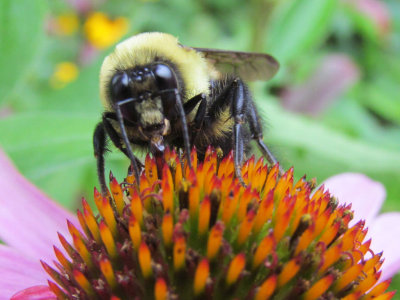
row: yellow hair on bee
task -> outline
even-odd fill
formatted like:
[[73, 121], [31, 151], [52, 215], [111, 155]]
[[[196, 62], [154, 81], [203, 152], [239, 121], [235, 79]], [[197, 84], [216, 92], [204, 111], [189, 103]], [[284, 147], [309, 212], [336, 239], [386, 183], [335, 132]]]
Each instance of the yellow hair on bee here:
[[116, 70], [124, 70], [132, 68], [136, 66], [142, 66], [154, 62], [158, 57], [175, 65], [180, 74], [184, 84], [186, 92], [183, 101], [202, 93], [209, 94], [209, 82], [211, 74], [215, 73], [201, 53], [192, 48], [180, 45], [177, 38], [169, 34], [157, 32], [150, 33], [142, 33], [131, 37], [117, 45], [113, 53], [106, 57], [101, 68], [100, 75], [100, 93], [102, 104], [109, 111], [111, 102], [108, 98], [107, 91], [110, 81]]

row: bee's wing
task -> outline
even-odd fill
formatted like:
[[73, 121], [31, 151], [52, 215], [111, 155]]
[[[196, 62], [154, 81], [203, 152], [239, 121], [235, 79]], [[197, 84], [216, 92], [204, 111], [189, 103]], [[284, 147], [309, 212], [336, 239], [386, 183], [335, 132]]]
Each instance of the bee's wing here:
[[193, 48], [197, 51], [201, 52], [207, 60], [211, 62], [220, 73], [225, 74], [233, 74], [237, 75], [246, 81], [268, 80], [273, 77], [279, 69], [279, 63], [271, 56], [267, 54], [247, 52], [218, 50], [205, 48]]

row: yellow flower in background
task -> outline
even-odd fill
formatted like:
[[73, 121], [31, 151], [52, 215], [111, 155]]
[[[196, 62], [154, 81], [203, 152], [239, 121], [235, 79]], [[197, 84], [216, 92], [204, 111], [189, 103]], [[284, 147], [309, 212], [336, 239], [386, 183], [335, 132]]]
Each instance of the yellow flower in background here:
[[104, 49], [110, 46], [119, 40], [127, 32], [129, 25], [128, 19], [123, 17], [119, 17], [113, 20], [112, 20], [105, 14], [101, 12], [95, 12], [89, 15], [84, 25], [84, 33], [89, 43], [98, 49]]
[[79, 20], [78, 16], [74, 13], [67, 13], [59, 16], [57, 16], [55, 25], [57, 33], [61, 35], [66, 35], [66, 36], [74, 34], [78, 29], [79, 25]]
[[59, 89], [64, 87], [69, 83], [73, 81], [78, 77], [79, 71], [78, 67], [75, 63], [71, 62], [62, 62], [58, 64], [57, 64], [55, 68], [55, 70], [50, 79], [50, 85], [54, 88]]

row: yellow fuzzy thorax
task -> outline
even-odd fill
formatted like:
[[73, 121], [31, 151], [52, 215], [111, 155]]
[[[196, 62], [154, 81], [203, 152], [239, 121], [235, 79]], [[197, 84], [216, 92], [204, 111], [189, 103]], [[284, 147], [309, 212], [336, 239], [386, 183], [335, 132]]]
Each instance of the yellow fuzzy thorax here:
[[209, 94], [209, 82], [212, 71], [206, 60], [202, 54], [191, 48], [179, 45], [177, 38], [169, 34], [156, 32], [150, 33], [142, 33], [131, 37], [117, 45], [113, 53], [106, 57], [101, 68], [100, 75], [100, 95], [103, 106], [108, 110], [110, 107], [110, 99], [107, 99], [107, 88], [112, 77], [116, 70], [124, 70], [154, 62], [157, 57], [170, 62], [176, 66], [179, 71], [185, 86], [186, 92], [183, 98], [188, 99], [201, 93]]

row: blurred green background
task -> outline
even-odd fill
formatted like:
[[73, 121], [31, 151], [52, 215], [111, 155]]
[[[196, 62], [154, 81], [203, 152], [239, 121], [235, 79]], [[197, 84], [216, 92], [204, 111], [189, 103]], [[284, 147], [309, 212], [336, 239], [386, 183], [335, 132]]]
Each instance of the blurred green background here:
[[[98, 87], [98, 72], [103, 59], [120, 39], [144, 31], [162, 31], [178, 36], [181, 43], [191, 46], [271, 53], [282, 64], [278, 75], [268, 83], [259, 82], [252, 85], [256, 101], [266, 124], [265, 139], [285, 168], [294, 165], [297, 178], [307, 173], [308, 178], [315, 177], [319, 183], [328, 177], [341, 172], [361, 172], [383, 183], [387, 191], [387, 198], [382, 211], [400, 210], [400, 2], [396, 0], [381, 1], [377, 0], [253, 0], [249, 1], [229, 0], [199, 0], [195, 1], [175, 0], [146, 1], [66, 0], [0, 0], [0, 145], [7, 152], [24, 175], [57, 201], [70, 208], [76, 208], [82, 195], [91, 199], [94, 185], [98, 186], [92, 147], [92, 132], [101, 115]], [[119, 181], [123, 178], [129, 163], [119, 152], [115, 151], [107, 156], [107, 169], [111, 168]]]

